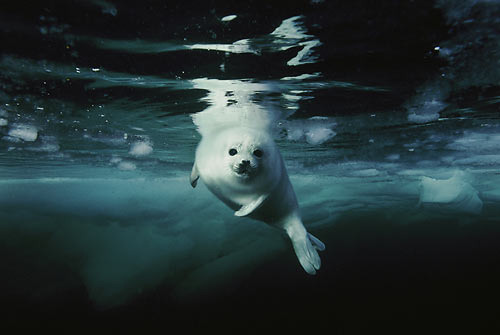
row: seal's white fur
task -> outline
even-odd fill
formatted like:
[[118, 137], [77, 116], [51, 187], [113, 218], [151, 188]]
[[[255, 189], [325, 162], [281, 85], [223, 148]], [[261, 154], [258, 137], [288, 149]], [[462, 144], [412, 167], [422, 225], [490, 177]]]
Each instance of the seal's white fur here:
[[[205, 183], [209, 190], [228, 206], [234, 210], [236, 216], [247, 216], [285, 230], [291, 240], [296, 254], [300, 263], [307, 273], [314, 274], [320, 268], [321, 262], [317, 250], [324, 250], [325, 246], [322, 242], [307, 232], [302, 223], [296, 197], [281, 156], [269, 132], [266, 127], [253, 127], [244, 122], [233, 123], [229, 117], [225, 122], [211, 122], [211, 127], [206, 127], [200, 131], [202, 138], [197, 148], [195, 161], [191, 175], [191, 184], [194, 188], [199, 178]], [[199, 125], [200, 118], [194, 122]], [[201, 112], [199, 117], [205, 116]]]

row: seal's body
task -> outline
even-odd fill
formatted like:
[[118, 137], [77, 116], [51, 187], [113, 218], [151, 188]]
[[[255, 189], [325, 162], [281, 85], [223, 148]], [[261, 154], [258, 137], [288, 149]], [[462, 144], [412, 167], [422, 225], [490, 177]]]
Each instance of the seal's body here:
[[227, 205], [234, 210], [236, 216], [247, 216], [285, 230], [290, 238], [299, 261], [307, 273], [314, 274], [320, 268], [321, 262], [317, 250], [324, 250], [324, 244], [316, 238], [307, 232], [301, 221], [297, 200], [282, 158], [273, 140], [268, 133], [255, 128], [247, 127], [234, 127], [215, 131], [203, 136], [197, 148], [195, 161], [191, 175], [191, 185], [195, 187], [200, 176], [208, 189]]

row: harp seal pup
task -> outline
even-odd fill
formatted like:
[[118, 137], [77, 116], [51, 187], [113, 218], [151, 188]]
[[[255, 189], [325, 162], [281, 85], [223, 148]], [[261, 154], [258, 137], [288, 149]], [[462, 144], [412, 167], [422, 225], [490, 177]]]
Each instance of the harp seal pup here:
[[197, 148], [195, 159], [190, 178], [190, 183], [194, 189], [200, 177], [210, 191], [234, 211], [236, 216], [247, 216], [284, 230], [290, 238], [297, 257], [301, 265], [308, 274], [314, 275], [321, 265], [321, 261], [317, 251], [325, 250], [325, 245], [318, 239], [307, 232], [300, 217], [298, 204], [295, 193], [291, 184], [282, 158], [271, 136], [267, 132], [251, 127], [239, 126], [213, 131], [204, 135]]

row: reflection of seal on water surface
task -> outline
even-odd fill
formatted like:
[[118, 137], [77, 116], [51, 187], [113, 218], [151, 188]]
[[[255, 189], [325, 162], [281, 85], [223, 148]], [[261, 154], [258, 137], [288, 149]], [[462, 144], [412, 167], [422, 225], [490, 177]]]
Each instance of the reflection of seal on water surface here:
[[204, 135], [197, 148], [195, 161], [191, 175], [191, 185], [195, 187], [200, 177], [211, 192], [227, 205], [234, 210], [236, 216], [248, 216], [285, 230], [290, 238], [299, 261], [307, 273], [314, 275], [322, 263], [316, 250], [324, 250], [324, 244], [316, 238], [307, 232], [301, 221], [296, 198], [281, 156], [273, 140], [267, 132], [250, 127], [240, 127], [227, 128]]

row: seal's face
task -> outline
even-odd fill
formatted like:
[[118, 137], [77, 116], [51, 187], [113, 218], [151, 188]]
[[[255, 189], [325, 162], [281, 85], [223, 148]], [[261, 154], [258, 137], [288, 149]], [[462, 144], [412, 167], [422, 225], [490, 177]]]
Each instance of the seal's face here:
[[255, 144], [249, 145], [245, 143], [235, 143], [230, 146], [226, 153], [227, 157], [226, 160], [232, 172], [235, 176], [244, 180], [250, 179], [258, 174], [262, 166], [262, 161], [264, 158], [264, 150]]
[[231, 136], [226, 137], [227, 141], [223, 149], [224, 163], [229, 169], [232, 175], [241, 181], [251, 181], [265, 170], [267, 162], [271, 154], [271, 150], [267, 144], [267, 139], [262, 138], [257, 134], [247, 131], [247, 133], [232, 133]]

